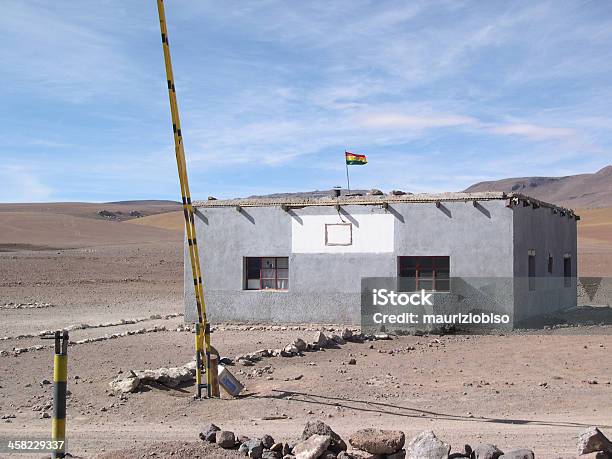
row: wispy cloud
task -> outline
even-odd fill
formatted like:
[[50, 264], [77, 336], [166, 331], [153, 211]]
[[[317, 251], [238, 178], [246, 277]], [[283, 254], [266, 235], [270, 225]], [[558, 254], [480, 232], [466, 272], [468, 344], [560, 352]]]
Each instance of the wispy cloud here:
[[[288, 2], [269, 0], [253, 3], [230, 0], [222, 7], [215, 1], [173, 2], [166, 5], [184, 136], [193, 189], [205, 194], [238, 194], [331, 186], [343, 181], [342, 151], [346, 148], [367, 153], [370, 158], [368, 166], [354, 171], [357, 186], [422, 190], [464, 189], [471, 182], [513, 175], [549, 175], [600, 168], [608, 162], [612, 143], [612, 93], [608, 83], [612, 61], [606, 58], [612, 33], [612, 10], [603, 3], [561, 3], [550, 0], [508, 4], [440, 0], [411, 2], [348, 0], [329, 2]], [[0, 67], [3, 79], [0, 136], [0, 152], [5, 164], [20, 164], [24, 169], [1, 172], [3, 179], [21, 174], [39, 199], [116, 199], [145, 195], [174, 197], [175, 183], [171, 129], [155, 3], [83, 0], [79, 3], [7, 0], [0, 18], [4, 44]], [[2, 199], [14, 198], [13, 192], [5, 191]], [[404, 160], [414, 167], [397, 168]]]
[[494, 126], [489, 129], [492, 132], [497, 134], [522, 136], [533, 139], [538, 140], [554, 138], [568, 138], [576, 135], [575, 129], [563, 128], [547, 127], [524, 123], [519, 123], [517, 124], [510, 124]]

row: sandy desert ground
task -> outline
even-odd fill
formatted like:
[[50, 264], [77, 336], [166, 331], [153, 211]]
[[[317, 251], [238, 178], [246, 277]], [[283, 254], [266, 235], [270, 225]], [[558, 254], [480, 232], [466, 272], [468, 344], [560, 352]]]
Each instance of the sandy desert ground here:
[[[403, 429], [408, 439], [429, 428], [458, 451], [467, 443], [491, 442], [506, 450], [524, 446], [533, 448], [539, 458], [574, 457], [578, 432], [593, 424], [612, 436], [612, 327], [596, 325], [538, 331], [523, 331], [487, 336], [407, 336], [388, 341], [353, 343], [295, 358], [267, 358], [251, 367], [233, 366], [232, 371], [247, 387], [241, 399], [193, 400], [193, 385], [177, 389], [158, 387], [121, 398], [109, 394], [109, 381], [129, 370], [183, 365], [193, 357], [193, 335], [181, 327], [182, 297], [182, 241], [180, 212], [166, 213], [173, 208], [153, 209], [136, 203], [113, 208], [112, 212], [138, 210], [148, 217], [106, 220], [96, 213], [107, 205], [0, 206], [0, 339], [0, 385], [0, 437], [49, 435], [50, 419], [42, 417], [53, 391], [43, 380], [52, 380], [52, 350], [35, 335], [40, 331], [83, 323], [96, 324], [134, 318], [146, 319], [138, 323], [72, 331], [71, 340], [145, 328], [146, 333], [71, 346], [69, 350], [68, 449], [81, 457], [151, 457], [240, 457], [204, 444], [196, 438], [200, 428], [209, 422], [252, 437], [269, 432], [278, 441], [296, 441], [307, 419], [322, 419], [344, 438], [360, 427]], [[218, 324], [214, 323], [213, 342], [222, 355], [230, 357], [262, 348], [279, 348], [300, 336], [309, 341], [321, 326], [310, 324], [271, 327], [254, 324]], [[580, 274], [612, 276], [612, 209], [580, 210]], [[14, 348], [47, 347], [16, 354]], [[357, 365], [347, 365], [352, 357]]]

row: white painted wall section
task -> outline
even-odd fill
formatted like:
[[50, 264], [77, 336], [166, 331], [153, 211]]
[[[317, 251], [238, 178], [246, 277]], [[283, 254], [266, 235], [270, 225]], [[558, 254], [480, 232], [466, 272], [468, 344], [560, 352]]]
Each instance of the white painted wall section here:
[[[292, 253], [388, 253], [394, 251], [394, 229], [395, 219], [393, 215], [387, 214], [351, 214], [351, 216], [325, 215], [306, 215], [292, 218]], [[343, 226], [329, 226], [350, 223], [350, 228]]]

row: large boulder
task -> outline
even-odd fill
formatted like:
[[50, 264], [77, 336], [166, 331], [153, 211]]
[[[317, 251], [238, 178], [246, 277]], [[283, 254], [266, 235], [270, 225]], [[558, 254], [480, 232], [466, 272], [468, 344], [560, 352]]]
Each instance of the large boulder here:
[[292, 452], [296, 459], [318, 459], [326, 451], [332, 440], [331, 436], [314, 434], [307, 439], [300, 442], [295, 445]]
[[612, 443], [597, 427], [593, 426], [583, 431], [579, 436], [578, 449], [578, 454], [589, 454], [587, 453], [602, 451], [612, 455]]
[[216, 432], [220, 431], [220, 428], [214, 424], [210, 424], [206, 425], [199, 434], [200, 439], [204, 440], [202, 441], [215, 442], [216, 440]]
[[313, 343], [317, 345], [322, 348], [324, 348], [328, 346], [329, 342], [329, 340], [323, 332], [318, 332], [315, 336]]
[[265, 449], [271, 449], [275, 442], [272, 436], [266, 434], [261, 437], [261, 439], [262, 443]]
[[473, 459], [497, 459], [504, 453], [500, 450], [494, 445], [490, 444], [478, 444], [473, 450]]
[[329, 446], [329, 449], [334, 452], [339, 453], [347, 450], [347, 446], [340, 436], [332, 430], [330, 426], [319, 420], [314, 421], [308, 421], [304, 428], [301, 438], [302, 440], [306, 440], [311, 436], [316, 434], [321, 435], [330, 436], [332, 440]]
[[514, 450], [506, 453], [500, 456], [499, 459], [535, 459], [535, 455], [533, 451], [528, 449], [517, 449], [519, 450]]
[[367, 429], [362, 429], [354, 433], [349, 439], [349, 443], [354, 447], [372, 454], [392, 454], [402, 449], [405, 442], [405, 437], [403, 432], [399, 431], [385, 430], [369, 428]]
[[291, 343], [301, 352], [306, 351], [307, 347], [307, 343], [302, 339], [300, 338], [298, 338]]
[[133, 373], [126, 378], [119, 378], [115, 379], [109, 383], [111, 388], [113, 392], [122, 394], [136, 392], [140, 385], [141, 380]]
[[264, 447], [261, 440], [257, 438], [254, 438], [243, 444], [240, 448], [245, 450], [249, 458], [259, 459], [262, 458], [263, 450], [264, 452]]
[[420, 459], [424, 458], [433, 459], [446, 459], [450, 452], [451, 446], [443, 442], [437, 438], [433, 431], [424, 431], [415, 437], [406, 448], [407, 456], [406, 454], [407, 459]]
[[216, 432], [216, 443], [221, 447], [226, 449], [233, 448], [235, 444], [235, 437], [234, 433], [230, 431], [221, 430]]
[[135, 373], [142, 383], [148, 384], [149, 383], [156, 383], [164, 385], [168, 387], [174, 388], [186, 383], [193, 381], [194, 376], [190, 368], [186, 366], [181, 367], [161, 368], [153, 370], [144, 370]]
[[286, 356], [291, 356], [298, 355], [300, 352], [297, 346], [293, 344], [288, 344], [283, 350], [284, 354], [286, 354]]

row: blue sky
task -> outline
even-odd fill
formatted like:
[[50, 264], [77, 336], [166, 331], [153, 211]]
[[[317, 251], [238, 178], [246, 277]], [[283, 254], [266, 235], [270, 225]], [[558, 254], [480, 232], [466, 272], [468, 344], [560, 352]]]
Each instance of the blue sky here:
[[[345, 184], [344, 149], [368, 155], [369, 165], [350, 168], [352, 187], [430, 191], [460, 190], [477, 181], [527, 175], [565, 175], [595, 171], [612, 162], [612, 3], [603, 1], [502, 2], [422, 1], [206, 1], [166, 0], [166, 11], [193, 198], [242, 196], [272, 192], [323, 189]], [[96, 201], [161, 198], [175, 199], [179, 196], [156, 4], [155, 0], [4, 1], [0, 18], [3, 41], [1, 53], [0, 202], [61, 201]]]

